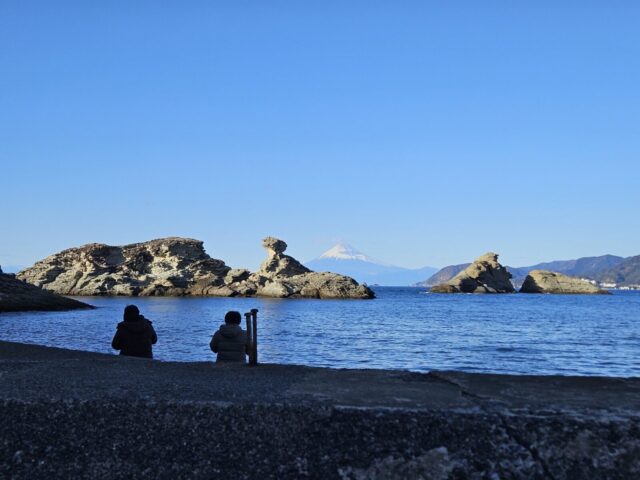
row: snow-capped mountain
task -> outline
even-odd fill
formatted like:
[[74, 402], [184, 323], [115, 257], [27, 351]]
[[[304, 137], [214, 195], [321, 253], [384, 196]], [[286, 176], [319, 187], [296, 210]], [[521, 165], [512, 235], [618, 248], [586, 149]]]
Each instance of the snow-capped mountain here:
[[359, 251], [350, 245], [343, 243], [338, 243], [315, 260], [326, 259], [353, 260], [357, 260], [381, 265], [385, 265], [384, 262], [379, 261]]
[[317, 271], [329, 271], [349, 276], [355, 278], [358, 282], [363, 283], [390, 286], [405, 286], [414, 284], [423, 279], [425, 274], [429, 276], [436, 272], [437, 268], [427, 267], [419, 269], [409, 269], [392, 265], [373, 258], [359, 251], [346, 243], [339, 243], [315, 259], [305, 263], [308, 268]]

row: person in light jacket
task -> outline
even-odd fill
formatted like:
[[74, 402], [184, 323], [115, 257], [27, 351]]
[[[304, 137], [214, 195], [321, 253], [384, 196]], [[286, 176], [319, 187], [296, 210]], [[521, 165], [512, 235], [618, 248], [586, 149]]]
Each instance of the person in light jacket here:
[[215, 332], [211, 340], [210, 345], [211, 350], [217, 354], [216, 362], [229, 362], [246, 363], [246, 356], [249, 351], [248, 335], [240, 326], [242, 315], [236, 311], [228, 311], [225, 316], [225, 324], [221, 325], [218, 331]]
[[152, 345], [157, 342], [157, 335], [150, 321], [140, 314], [138, 307], [134, 305], [128, 305], [124, 310], [123, 321], [117, 325], [117, 329], [112, 341], [112, 348], [120, 351], [120, 355], [148, 358], [153, 358]]

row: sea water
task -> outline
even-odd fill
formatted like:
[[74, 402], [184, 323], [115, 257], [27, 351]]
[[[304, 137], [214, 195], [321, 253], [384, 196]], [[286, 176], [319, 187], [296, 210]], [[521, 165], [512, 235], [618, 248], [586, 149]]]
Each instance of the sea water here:
[[156, 359], [182, 361], [211, 361], [215, 357], [209, 349], [210, 338], [230, 309], [243, 312], [258, 308], [259, 353], [261, 362], [345, 368], [378, 368], [426, 371], [434, 369], [521, 374], [640, 376], [640, 292], [616, 292], [612, 295], [537, 295], [533, 294], [465, 295], [430, 294], [419, 288], [377, 287], [375, 300], [326, 300], [238, 298], [176, 298], [84, 297], [78, 299], [99, 307], [93, 311], [0, 313], [0, 339], [107, 353], [113, 353], [110, 343], [125, 306], [133, 303], [152, 321], [159, 337], [154, 353]]

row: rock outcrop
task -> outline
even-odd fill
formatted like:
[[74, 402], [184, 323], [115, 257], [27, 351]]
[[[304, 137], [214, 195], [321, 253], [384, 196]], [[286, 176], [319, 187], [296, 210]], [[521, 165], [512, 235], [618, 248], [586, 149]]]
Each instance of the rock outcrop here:
[[338, 274], [313, 272], [292, 257], [284, 254], [287, 245], [284, 241], [270, 237], [262, 241], [269, 255], [257, 272], [253, 273], [245, 269], [231, 269], [221, 260], [211, 258], [205, 251], [201, 240], [172, 237], [118, 247], [101, 244], [91, 244], [66, 250], [38, 262], [31, 268], [19, 272], [18, 277], [25, 281], [60, 294], [73, 295], [175, 296], [189, 295], [216, 296], [249, 296], [329, 298], [374, 298], [373, 291], [350, 278]]
[[65, 295], [173, 296], [195, 294], [203, 294], [207, 288], [224, 284], [224, 280], [230, 269], [223, 261], [213, 259], [206, 254], [201, 241], [182, 238], [167, 238], [141, 243], [131, 244], [120, 247], [94, 243], [75, 248], [68, 249], [39, 261], [32, 267], [18, 273], [17, 277], [34, 285]]
[[69, 310], [73, 309], [94, 308], [91, 306], [83, 303], [42, 289], [15, 278], [14, 276], [0, 273], [0, 313], [5, 312], [28, 311], [36, 310], [43, 311]]
[[507, 269], [498, 262], [498, 255], [491, 252], [483, 255], [449, 281], [433, 287], [429, 290], [434, 293], [513, 293], [515, 290], [510, 280], [511, 276]]
[[262, 264], [259, 271], [251, 275], [248, 282], [256, 285], [257, 295], [271, 297], [339, 298], [354, 298], [365, 299], [374, 298], [374, 294], [368, 287], [358, 284], [353, 278], [342, 275], [328, 272], [313, 272], [292, 257], [284, 254], [287, 244], [283, 241], [270, 237], [263, 239], [263, 245], [268, 253], [268, 257]]
[[568, 276], [560, 273], [543, 270], [532, 270], [527, 276], [520, 290], [521, 293], [540, 293], [563, 294], [605, 294], [610, 293], [605, 290], [600, 289], [588, 281]]

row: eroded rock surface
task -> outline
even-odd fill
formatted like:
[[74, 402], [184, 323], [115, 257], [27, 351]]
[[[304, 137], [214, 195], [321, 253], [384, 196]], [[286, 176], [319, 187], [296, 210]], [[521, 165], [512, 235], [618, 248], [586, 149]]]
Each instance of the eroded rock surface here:
[[341, 298], [358, 298], [365, 299], [374, 297], [373, 293], [368, 287], [358, 284], [352, 277], [326, 272], [313, 272], [294, 258], [285, 254], [287, 244], [283, 241], [272, 237], [268, 237], [263, 240], [263, 247], [267, 250], [268, 256], [258, 271], [250, 276], [246, 283], [254, 285], [258, 295], [272, 297]]
[[76, 248], [71, 248], [50, 256], [38, 262], [32, 267], [18, 273], [18, 278], [56, 293], [68, 295], [124, 295], [128, 296], [197, 295], [205, 294], [206, 288], [224, 285], [224, 278], [231, 269], [222, 261], [211, 258], [206, 254], [201, 241], [183, 238], [167, 238], [121, 246], [112, 246], [95, 243]]
[[585, 280], [572, 277], [559, 273], [542, 270], [535, 270], [528, 273], [520, 290], [521, 293], [541, 293], [564, 294], [606, 294], [610, 292], [603, 290]]
[[449, 281], [431, 288], [431, 292], [438, 293], [513, 293], [515, 290], [510, 280], [511, 276], [507, 269], [498, 262], [498, 254], [489, 252], [476, 259], [473, 263], [466, 268]]
[[64, 295], [178, 296], [187, 295], [231, 296], [249, 296], [331, 298], [373, 298], [373, 292], [351, 278], [336, 274], [312, 272], [295, 259], [285, 254], [287, 244], [283, 241], [269, 236], [262, 241], [269, 254], [258, 271], [253, 274], [247, 269], [231, 269], [224, 261], [212, 258], [205, 252], [202, 241], [192, 239], [172, 237], [122, 246], [112, 246], [96, 243], [66, 250], [48, 257], [18, 274], [18, 278], [34, 285]]
[[17, 279], [12, 275], [2, 274], [0, 269], [0, 312], [30, 311], [35, 310], [45, 311], [66, 310], [88, 308], [93, 308], [91, 306], [75, 300], [67, 298], [45, 290]]

